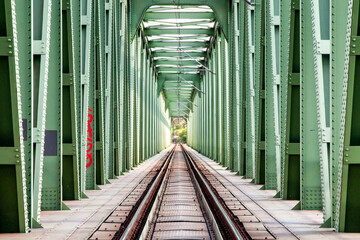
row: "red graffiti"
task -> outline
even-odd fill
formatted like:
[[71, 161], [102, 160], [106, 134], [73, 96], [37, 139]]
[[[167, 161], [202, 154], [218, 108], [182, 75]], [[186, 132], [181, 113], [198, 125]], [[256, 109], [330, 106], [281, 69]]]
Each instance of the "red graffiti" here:
[[86, 168], [90, 167], [93, 161], [92, 156], [93, 153], [91, 151], [93, 147], [93, 136], [92, 132], [91, 123], [93, 120], [93, 115], [91, 114], [92, 110], [89, 108], [88, 107], [89, 114], [88, 112], [87, 129], [87, 134], [88, 132], [87, 141], [87, 148], [86, 153], [87, 151], [86, 164]]

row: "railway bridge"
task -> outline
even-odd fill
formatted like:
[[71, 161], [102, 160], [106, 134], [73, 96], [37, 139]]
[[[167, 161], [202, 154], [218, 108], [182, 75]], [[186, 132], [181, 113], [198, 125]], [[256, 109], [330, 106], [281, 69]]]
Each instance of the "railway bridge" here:
[[[0, 0], [0, 239], [360, 239], [360, 109], [360, 48], [360, 0], [49, 0]], [[179, 126], [184, 128], [181, 137], [177, 135]]]

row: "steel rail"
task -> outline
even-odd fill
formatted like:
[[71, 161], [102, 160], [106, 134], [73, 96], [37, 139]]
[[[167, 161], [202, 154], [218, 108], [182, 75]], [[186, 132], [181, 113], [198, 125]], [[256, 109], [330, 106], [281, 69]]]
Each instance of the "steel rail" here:
[[138, 201], [141, 201], [136, 210], [130, 221], [126, 224], [126, 228], [124, 227], [119, 230], [115, 235], [113, 239], [119, 240], [130, 239], [138, 239], [142, 232], [143, 226], [151, 209], [153, 201], [154, 201], [164, 177], [170, 163], [170, 161], [173, 157], [175, 152], [176, 144], [166, 159], [161, 169], [155, 178], [151, 185], [145, 192], [145, 196]]
[[183, 145], [181, 145], [185, 159], [187, 160], [203, 192], [206, 197], [206, 200], [211, 208], [224, 239], [241, 239], [245, 240], [252, 239], [243, 227], [239, 226], [223, 205], [221, 198], [216, 195], [211, 186], [196, 165], [193, 159], [185, 149]]
[[[195, 162], [182, 144], [180, 144], [184, 157], [189, 166], [189, 170], [194, 174], [194, 179], [200, 187], [200, 189], [204, 196], [206, 201], [209, 206], [214, 217], [223, 239], [234, 239], [247, 240], [251, 238], [244, 228], [237, 222], [223, 203], [221, 197], [216, 193]], [[148, 189], [144, 192], [143, 197], [138, 201], [140, 202], [134, 210], [135, 212], [127, 222], [115, 235], [113, 239], [121, 240], [128, 239], [138, 239], [142, 234], [155, 200], [158, 194], [164, 180], [172, 159], [175, 153], [176, 144], [166, 159], [159, 172], [156, 176]]]
[[[271, 213], [267, 210], [255, 200], [249, 195], [245, 193], [242, 189], [231, 181], [230, 180], [228, 177], [224, 176], [221, 176], [225, 179], [233, 186], [237, 189], [244, 195], [249, 198], [252, 202], [253, 203], [263, 210], [265, 212], [271, 216], [275, 221], [281, 225], [292, 234], [295, 238], [300, 239], [300, 237], [286, 226], [285, 224], [280, 221], [275, 217], [274, 217], [272, 213]], [[216, 171], [216, 169], [208, 163], [206, 162], [204, 162], [206, 165], [214, 171]]]

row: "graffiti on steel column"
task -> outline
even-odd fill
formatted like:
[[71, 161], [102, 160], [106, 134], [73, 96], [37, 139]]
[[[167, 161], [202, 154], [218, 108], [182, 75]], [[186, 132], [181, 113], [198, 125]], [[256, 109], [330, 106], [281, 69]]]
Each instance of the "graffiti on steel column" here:
[[93, 137], [91, 124], [93, 120], [92, 110], [89, 108], [88, 107], [89, 114], [88, 112], [87, 129], [87, 134], [88, 132], [87, 140], [86, 161], [86, 168], [90, 167], [91, 166], [93, 161], [92, 157], [93, 151], [92, 153], [93, 143]]

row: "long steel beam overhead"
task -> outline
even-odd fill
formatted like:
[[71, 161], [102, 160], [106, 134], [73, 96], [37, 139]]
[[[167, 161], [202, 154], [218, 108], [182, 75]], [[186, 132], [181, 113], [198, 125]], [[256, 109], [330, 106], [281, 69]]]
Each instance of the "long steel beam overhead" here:
[[175, 49], [180, 48], [186, 48], [190, 47], [199, 48], [206, 48], [210, 45], [208, 43], [204, 42], [197, 42], [185, 41], [181, 41], [180, 43], [177, 41], [171, 41], [173, 42], [167, 41], [150, 41], [149, 43], [149, 47], [152, 48], [160, 47], [164, 48], [171, 47], [175, 47]]
[[[146, 13], [143, 19], [143, 21], [155, 20], [166, 19], [176, 19], [178, 13], [172, 12], [149, 12], [147, 13]], [[182, 19], [214, 19], [215, 17], [214, 13], [210, 12], [198, 12], [194, 11], [194, 12], [187, 11], [185, 12], [181, 12], [180, 14]]]
[[214, 35], [214, 30], [210, 28], [208, 29], [188, 29], [184, 28], [166, 29], [153, 28], [149, 28], [144, 30], [144, 34], [149, 35], [147, 36], [162, 35], [178, 35], [180, 31], [180, 34], [189, 34], [197, 36], [210, 36]]
[[204, 20], [197, 20], [195, 19], [191, 21], [185, 20], [187, 21], [181, 22], [176, 22], [176, 20], [172, 19], [165, 19], [167, 20], [162, 20], [154, 21], [144, 22], [145, 27], [152, 29], [160, 29], [158, 28], [165, 29], [179, 29], [179, 27], [185, 29], [190, 28], [209, 29], [214, 23], [214, 21], [210, 19]]
[[[157, 57], [166, 57], [183, 58], [187, 58], [189, 57], [179, 51], [175, 51], [170, 55], [169, 56], [169, 52], [158, 51], [154, 51], [153, 53], [152, 51], [152, 57], [156, 58]], [[193, 57], [206, 57], [206, 53], [205, 51], [201, 51], [193, 52], [188, 51], [191, 55]]]

